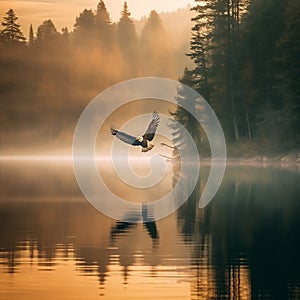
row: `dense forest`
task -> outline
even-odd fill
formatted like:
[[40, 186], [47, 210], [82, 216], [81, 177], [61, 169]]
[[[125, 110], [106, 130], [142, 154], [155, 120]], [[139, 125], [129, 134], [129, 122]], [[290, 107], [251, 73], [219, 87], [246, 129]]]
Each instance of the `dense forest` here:
[[[118, 21], [113, 23], [103, 1], [101, 0], [94, 11], [86, 9], [77, 16], [71, 31], [65, 28], [58, 31], [52, 20], [46, 20], [36, 29], [30, 27], [29, 38], [25, 38], [15, 12], [11, 8], [3, 17], [0, 39], [0, 96], [1, 152], [9, 151], [12, 144], [17, 151], [44, 143], [48, 147], [56, 147], [71, 142], [75, 124], [81, 112], [93, 97], [106, 88], [123, 80], [143, 76], [158, 76], [181, 80], [204, 96], [216, 112], [221, 122], [232, 155], [289, 152], [299, 150], [300, 140], [300, 91], [298, 82], [300, 77], [300, 4], [298, 0], [218, 0], [196, 1], [192, 11], [191, 35], [186, 34], [186, 41], [190, 40], [190, 51], [186, 48], [181, 36], [176, 41], [176, 32], [168, 33], [160, 15], [154, 9], [147, 18], [139, 22], [134, 21], [125, 2]], [[193, 134], [201, 149], [201, 143], [205, 144], [205, 137], [201, 136], [201, 130], [195, 120], [179, 108], [171, 115], [188, 128], [193, 128]], [[164, 14], [170, 20], [172, 14]], [[141, 25], [137, 31], [136, 24]]]
[[[214, 109], [222, 124], [228, 144], [230, 155], [240, 155], [275, 154], [291, 152], [299, 150], [300, 142], [299, 130], [300, 126], [300, 90], [299, 86], [300, 72], [300, 2], [296, 0], [209, 0], [205, 1], [195, 0], [196, 4], [192, 9], [197, 14], [193, 19], [192, 35], [189, 55], [194, 63], [194, 68], [186, 69], [181, 79], [182, 82], [192, 87], [205, 97]], [[179, 107], [173, 115], [175, 119], [193, 130], [193, 135], [200, 147], [205, 139], [196, 121]], [[190, 99], [182, 99], [179, 101], [187, 101]]]
[[[59, 31], [52, 20], [46, 20], [37, 29], [30, 27], [27, 41], [15, 11], [11, 8], [3, 18], [0, 42], [0, 92], [1, 152], [8, 153], [15, 152], [30, 153], [33, 147], [41, 150], [65, 148], [69, 151], [75, 126], [78, 119], [85, 106], [97, 95], [105, 89], [121, 81], [142, 76], [159, 76], [178, 79], [184, 68], [183, 62], [187, 60], [184, 52], [189, 49], [185, 46], [186, 40], [181, 37], [173, 44], [171, 35], [167, 33], [162, 20], [154, 9], [147, 18], [137, 22], [140, 26], [138, 35], [135, 24], [125, 1], [118, 22], [113, 23], [103, 1], [100, 1], [95, 10], [84, 9], [76, 18], [71, 32], [66, 27]], [[170, 18], [170, 13], [165, 15]]]

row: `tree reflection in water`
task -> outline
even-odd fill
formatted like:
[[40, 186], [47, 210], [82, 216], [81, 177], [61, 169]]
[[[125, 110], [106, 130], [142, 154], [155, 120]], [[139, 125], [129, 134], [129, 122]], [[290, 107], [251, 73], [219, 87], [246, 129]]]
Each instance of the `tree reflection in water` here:
[[[281, 169], [242, 168], [236, 167], [228, 168], [221, 187], [213, 201], [203, 209], [198, 209], [198, 202], [209, 170], [202, 168], [197, 186], [187, 201], [178, 211], [178, 225], [186, 244], [193, 245], [191, 256], [191, 268], [195, 275], [192, 286], [191, 299], [299, 299], [299, 263], [300, 243], [298, 238], [300, 226], [298, 214], [300, 210], [299, 195], [299, 188], [295, 188], [296, 181], [300, 174]], [[183, 196], [179, 192], [177, 196]]]
[[[54, 272], [64, 261], [71, 260], [76, 262], [76, 271], [85, 276], [97, 276], [102, 295], [106, 293], [108, 284], [115, 274], [114, 268], [119, 267], [124, 284], [135, 284], [128, 279], [134, 277], [138, 269], [144, 270], [144, 275], [165, 283], [166, 278], [179, 278], [176, 286], [183, 280], [190, 282], [190, 299], [299, 299], [299, 255], [300, 251], [299, 236], [300, 222], [299, 215], [300, 207], [299, 174], [282, 169], [264, 168], [228, 168], [221, 187], [213, 201], [203, 209], [198, 209], [198, 202], [209, 170], [203, 167], [196, 187], [186, 203], [174, 214], [156, 223], [152, 221], [149, 212], [143, 211], [141, 215], [149, 221], [139, 224], [126, 223], [126, 218], [121, 222], [116, 222], [105, 217], [83, 200], [67, 200], [65, 190], [62, 198], [57, 197], [50, 200], [31, 198], [27, 189], [24, 193], [27, 199], [20, 201], [5, 201], [14, 190], [7, 185], [1, 193], [0, 216], [0, 272], [15, 274], [23, 271], [27, 264], [37, 265], [39, 271]], [[185, 197], [185, 188], [180, 186], [175, 197]], [[142, 287], [150, 291], [155, 287], [150, 284]], [[187, 175], [185, 184], [189, 184]]]

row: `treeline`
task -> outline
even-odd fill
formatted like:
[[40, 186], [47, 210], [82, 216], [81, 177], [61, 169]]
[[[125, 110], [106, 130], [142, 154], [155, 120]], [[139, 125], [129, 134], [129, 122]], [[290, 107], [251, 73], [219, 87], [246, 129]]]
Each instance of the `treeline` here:
[[[14, 137], [22, 131], [22, 139], [27, 128], [26, 141], [30, 135], [33, 142], [35, 138], [31, 135], [36, 134], [44, 139], [48, 138], [52, 139], [67, 131], [72, 134], [77, 120], [82, 110], [98, 93], [116, 83], [124, 80], [141, 76], [159, 76], [177, 79], [183, 71], [182, 62], [184, 58], [184, 52], [180, 58], [173, 45], [159, 15], [153, 10], [147, 18], [138, 37], [134, 22], [130, 16], [130, 12], [125, 1], [119, 22], [113, 23], [103, 1], [98, 2], [96, 10], [84, 9], [76, 19], [71, 33], [66, 27], [60, 31], [56, 28], [52, 20], [46, 20], [36, 29], [30, 27], [29, 38], [27, 42], [18, 21], [18, 17], [12, 8], [4, 16], [0, 36], [0, 93], [1, 97], [0, 108], [0, 118], [2, 133], [5, 139], [4, 144], [10, 144], [11, 137], [7, 131], [14, 132]], [[67, 140], [62, 136], [61, 140], [64, 144]], [[34, 133], [35, 128], [39, 129]]]
[[[103, 1], [101, 0], [95, 10], [84, 9], [75, 20], [71, 33], [65, 28], [58, 32], [52, 20], [45, 20], [35, 31], [31, 26], [27, 42], [18, 22], [18, 18], [12, 9], [7, 12], [3, 19], [0, 35], [0, 115], [2, 146], [20, 139], [35, 140], [34, 134], [45, 139], [57, 139], [59, 144], [69, 142], [77, 120], [81, 112], [88, 102], [104, 89], [120, 81], [141, 76], [159, 76], [177, 79], [183, 71], [184, 53], [183, 44], [174, 43], [174, 33], [168, 34], [159, 15], [153, 10], [137, 34], [134, 21], [130, 17], [130, 13], [125, 1], [119, 22], [113, 23]], [[299, 88], [300, 68], [300, 2], [296, 0], [208, 0], [204, 2], [197, 0], [192, 10], [194, 14], [189, 56], [194, 65], [185, 71], [180, 80], [198, 91], [211, 105], [221, 121], [230, 150], [238, 149], [241, 154], [249, 152], [288, 151], [299, 149], [300, 141], [300, 92]], [[190, 129], [200, 148], [205, 148], [205, 136], [196, 121], [179, 108], [172, 116]], [[175, 139], [180, 140], [180, 133], [175, 130]], [[192, 106], [199, 106], [190, 99]], [[68, 131], [68, 137], [63, 134]]]
[[[300, 72], [300, 2], [296, 0], [210, 0], [204, 1], [196, 0], [196, 5], [191, 9], [195, 12], [194, 23], [189, 55], [195, 64], [193, 68], [185, 70], [181, 80], [198, 91], [212, 105], [222, 124], [230, 151], [240, 147], [241, 153], [252, 151], [264, 152], [289, 151], [300, 148], [300, 90], [299, 86]], [[193, 128], [193, 135], [199, 146], [205, 141], [205, 137], [199, 135], [200, 129], [196, 121], [179, 107], [173, 116], [188, 128]], [[180, 140], [180, 131], [175, 138]], [[179, 102], [188, 100], [180, 98]]]

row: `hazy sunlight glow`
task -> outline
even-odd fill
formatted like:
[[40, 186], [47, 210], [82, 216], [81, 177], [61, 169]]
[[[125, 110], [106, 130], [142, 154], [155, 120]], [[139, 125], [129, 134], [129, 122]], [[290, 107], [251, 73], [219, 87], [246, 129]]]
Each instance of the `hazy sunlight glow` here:
[[[36, 31], [38, 26], [44, 21], [48, 19], [52, 19], [57, 28], [60, 29], [66, 26], [72, 31], [75, 19], [85, 8], [95, 10], [99, 1], [97, 0], [90, 0], [84, 1], [76, 0], [72, 1], [68, 0], [58, 1], [30, 0], [1, 0], [0, 5], [1, 19], [9, 8], [13, 8], [17, 14], [20, 23], [25, 34], [27, 36], [30, 24], [34, 26], [34, 31]], [[139, 19], [144, 16], [148, 16], [151, 10], [155, 10], [159, 12], [166, 11], [176, 11], [179, 7], [184, 7], [189, 4], [191, 5], [195, 4], [193, 0], [166, 0], [162, 1], [154, 0], [149, 1], [131, 0], [127, 0], [128, 5], [131, 16], [135, 19]], [[115, 22], [119, 20], [124, 1], [122, 0], [104, 0], [106, 6], [110, 14], [112, 21]]]
[[[72, 161], [73, 157], [70, 155], [2, 155], [4, 156], [0, 156], [0, 161]], [[130, 160], [128, 161], [149, 161], [149, 156], [141, 157], [143, 156], [131, 156], [127, 158]], [[109, 156], [96, 156], [94, 157], [95, 161], [111, 160], [112, 158]], [[89, 159], [87, 160], [94, 159], [91, 157], [83, 157], [80, 159], [84, 160]], [[125, 157], [121, 157], [119, 158], [126, 159], [126, 157]]]

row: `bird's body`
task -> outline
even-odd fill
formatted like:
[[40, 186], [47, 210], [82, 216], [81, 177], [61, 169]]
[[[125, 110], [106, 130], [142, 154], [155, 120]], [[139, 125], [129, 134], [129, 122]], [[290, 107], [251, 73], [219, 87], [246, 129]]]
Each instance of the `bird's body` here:
[[144, 135], [142, 136], [135, 137], [123, 132], [119, 131], [113, 126], [110, 127], [110, 130], [111, 134], [115, 136], [122, 141], [133, 146], [141, 146], [142, 148], [142, 152], [146, 152], [150, 150], [155, 146], [149, 142], [153, 140], [153, 139], [160, 120], [159, 116], [157, 112], [153, 112], [152, 116], [152, 120], [149, 125]]

